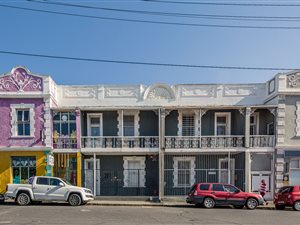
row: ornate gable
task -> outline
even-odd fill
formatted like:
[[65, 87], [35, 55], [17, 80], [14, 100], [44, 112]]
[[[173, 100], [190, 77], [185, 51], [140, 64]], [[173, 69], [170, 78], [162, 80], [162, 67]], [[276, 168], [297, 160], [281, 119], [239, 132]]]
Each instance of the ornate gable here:
[[38, 92], [43, 91], [43, 79], [40, 77], [32, 75], [26, 68], [22, 67], [16, 67], [12, 69], [11, 73], [2, 77], [0, 77], [0, 92]]
[[155, 84], [151, 86], [149, 86], [144, 95], [144, 99], [159, 100], [173, 100], [175, 99], [175, 95], [173, 90], [168, 86], [164, 84]]

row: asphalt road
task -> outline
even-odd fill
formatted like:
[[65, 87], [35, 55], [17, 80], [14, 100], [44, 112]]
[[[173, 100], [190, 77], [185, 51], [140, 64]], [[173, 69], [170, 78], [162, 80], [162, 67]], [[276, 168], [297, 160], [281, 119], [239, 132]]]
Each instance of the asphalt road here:
[[182, 225], [187, 224], [240, 224], [287, 225], [300, 224], [300, 212], [288, 210], [283, 211], [269, 210], [255, 210], [253, 211], [245, 209], [240, 210], [227, 207], [225, 208], [208, 209], [191, 207], [138, 207], [132, 206], [128, 207], [122, 206], [89, 206], [71, 207], [65, 204], [41, 204], [22, 207], [11, 204], [0, 205], [0, 224], [22, 224], [26, 225], [33, 224], [68, 224], [72, 225], [77, 224], [103, 224], [112, 225], [119, 224], [130, 225], [135, 224], [139, 225], [154, 224], [174, 225], [178, 224]]

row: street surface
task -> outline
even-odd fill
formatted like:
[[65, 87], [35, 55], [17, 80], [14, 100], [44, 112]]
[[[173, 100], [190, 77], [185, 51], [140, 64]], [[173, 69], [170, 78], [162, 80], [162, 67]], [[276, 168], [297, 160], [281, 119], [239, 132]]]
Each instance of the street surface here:
[[130, 206], [89, 206], [71, 207], [66, 204], [41, 204], [22, 207], [11, 204], [0, 205], [0, 224], [22, 224], [26, 225], [33, 224], [67, 224], [71, 225], [78, 224], [103, 224], [112, 225], [119, 224], [130, 225], [134, 224], [141, 225], [155, 224], [174, 225], [178, 224], [182, 225], [187, 224], [217, 224], [226, 225], [230, 224], [281, 225], [300, 225], [300, 212], [296, 212], [289, 210], [282, 211], [270, 210], [255, 210], [253, 211], [245, 209], [239, 210], [228, 207], [224, 208], [208, 209], [189, 207], [154, 207], [146, 206], [142, 207]]

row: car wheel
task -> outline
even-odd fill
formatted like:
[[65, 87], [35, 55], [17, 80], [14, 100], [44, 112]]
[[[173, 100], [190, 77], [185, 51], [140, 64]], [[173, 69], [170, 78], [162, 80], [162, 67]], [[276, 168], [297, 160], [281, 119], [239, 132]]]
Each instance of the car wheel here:
[[16, 200], [17, 204], [21, 206], [25, 206], [29, 204], [31, 201], [30, 196], [26, 193], [21, 193], [17, 196]]
[[285, 205], [280, 205], [276, 204], [275, 207], [277, 210], [284, 210], [285, 209]]
[[204, 199], [203, 206], [206, 208], [213, 208], [215, 206], [215, 202], [214, 199], [210, 198], [211, 197], [207, 197]]
[[256, 209], [258, 205], [258, 201], [257, 200], [253, 198], [249, 198], [246, 203], [246, 207], [251, 210]]
[[294, 201], [293, 209], [297, 211], [300, 211], [300, 201], [296, 201], [295, 203]]
[[71, 206], [77, 206], [81, 205], [82, 201], [81, 198], [79, 194], [72, 194], [69, 196], [69, 200], [68, 201]]
[[233, 207], [237, 209], [243, 209], [244, 207], [244, 205], [234, 205]]

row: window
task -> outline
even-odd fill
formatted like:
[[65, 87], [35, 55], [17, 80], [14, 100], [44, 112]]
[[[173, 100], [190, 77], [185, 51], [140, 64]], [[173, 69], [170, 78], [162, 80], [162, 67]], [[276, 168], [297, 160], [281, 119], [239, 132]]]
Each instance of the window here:
[[257, 113], [253, 113], [250, 117], [250, 135], [258, 135], [259, 133], [259, 114]]
[[291, 160], [290, 163], [290, 168], [293, 169], [300, 169], [300, 160], [298, 159], [294, 160]]
[[174, 169], [173, 174], [173, 179], [174, 187], [188, 187], [192, 186], [195, 182], [195, 157], [174, 157], [173, 160], [173, 165]]
[[230, 135], [230, 131], [231, 115], [230, 113], [215, 113], [215, 135]]
[[50, 178], [50, 185], [55, 186], [59, 186], [59, 185], [61, 181], [58, 179]]
[[40, 185], [49, 185], [49, 179], [47, 178], [39, 177], [38, 179], [37, 177], [37, 182], [36, 183]]
[[139, 177], [140, 167], [141, 169], [140, 161], [135, 161], [131, 160], [133, 161], [128, 161], [128, 186], [131, 187], [138, 187], [139, 185]]
[[18, 184], [26, 184], [29, 182], [29, 178], [35, 176], [36, 174], [36, 158], [34, 157], [13, 157], [11, 158], [13, 177], [13, 183]]
[[135, 119], [134, 115], [124, 115], [123, 118], [123, 136], [135, 136], [135, 131], [134, 133], [135, 128], [135, 124], [134, 119]]
[[235, 187], [230, 185], [224, 185], [224, 187], [225, 191], [233, 193], [237, 192], [239, 190]]
[[213, 184], [212, 189], [214, 191], [224, 191], [224, 188], [222, 184]]
[[88, 114], [88, 135], [91, 136], [102, 136], [102, 114]]
[[194, 115], [183, 115], [182, 118], [182, 136], [194, 136], [195, 134], [195, 119]]
[[178, 161], [178, 186], [190, 186], [191, 184], [190, 176], [191, 172], [190, 170], [191, 166], [191, 162], [189, 161]]
[[124, 170], [124, 187], [145, 187], [145, 174], [146, 176], [145, 167], [145, 157], [123, 157], [124, 161], [124, 166], [123, 164]]
[[17, 110], [17, 131], [18, 136], [30, 136], [30, 116], [29, 109], [19, 109], [21, 110]]
[[61, 137], [67, 136], [68, 137], [76, 137], [76, 116], [75, 112], [54, 112], [53, 120], [54, 136]]
[[34, 121], [35, 114], [35, 110], [34, 112], [35, 105], [33, 104], [25, 104], [21, 103], [23, 104], [12, 104], [10, 105], [11, 111], [11, 129], [12, 137], [33, 137], [35, 133], [35, 119]]
[[208, 184], [201, 184], [200, 186], [200, 190], [209, 190], [209, 186], [211, 185]]

